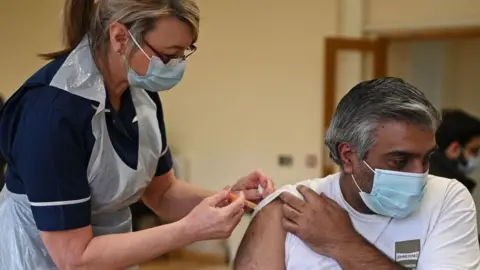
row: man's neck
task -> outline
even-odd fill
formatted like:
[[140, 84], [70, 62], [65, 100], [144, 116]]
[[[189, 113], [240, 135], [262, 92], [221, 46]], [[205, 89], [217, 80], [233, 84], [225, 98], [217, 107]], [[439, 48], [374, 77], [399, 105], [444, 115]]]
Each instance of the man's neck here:
[[359, 194], [359, 191], [357, 187], [353, 182], [351, 175], [346, 174], [342, 172], [340, 175], [340, 189], [345, 200], [347, 204], [348, 204], [355, 210], [361, 213], [368, 214], [374, 214], [364, 203]]

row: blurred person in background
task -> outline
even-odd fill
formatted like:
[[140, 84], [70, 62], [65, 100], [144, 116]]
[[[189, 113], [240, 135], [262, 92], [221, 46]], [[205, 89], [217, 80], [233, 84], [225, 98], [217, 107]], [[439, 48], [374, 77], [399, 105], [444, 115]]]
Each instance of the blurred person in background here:
[[443, 110], [443, 120], [436, 133], [436, 138], [438, 149], [432, 156], [430, 162], [430, 173], [442, 177], [455, 179], [462, 183], [472, 193], [477, 184], [476, 181], [468, 176], [478, 168], [480, 157], [479, 158], [480, 138], [480, 120], [477, 118], [459, 109], [452, 110]]

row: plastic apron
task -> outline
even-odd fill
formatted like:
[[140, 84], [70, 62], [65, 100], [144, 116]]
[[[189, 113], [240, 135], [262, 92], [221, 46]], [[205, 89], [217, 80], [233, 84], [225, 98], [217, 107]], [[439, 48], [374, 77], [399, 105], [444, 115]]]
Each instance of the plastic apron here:
[[[53, 79], [50, 85], [82, 97], [98, 102], [98, 106], [91, 106], [96, 112], [91, 122], [95, 141], [88, 167], [88, 179], [91, 191], [92, 223], [93, 232], [95, 236], [117, 233], [131, 232], [131, 216], [129, 205], [139, 200], [144, 190], [154, 175], [158, 161], [161, 156], [162, 142], [158, 122], [156, 105], [143, 89], [131, 89], [131, 95], [136, 111], [136, 116], [138, 123], [139, 147], [137, 169], [133, 169], [126, 165], [116, 152], [109, 137], [106, 122], [105, 107], [106, 93], [102, 77], [94, 63], [86, 37], [68, 57]], [[43, 270], [57, 269], [42, 242], [35, 224], [28, 199], [26, 195], [13, 194], [5, 188], [0, 195], [0, 231], [2, 240], [0, 244], [0, 270]]]

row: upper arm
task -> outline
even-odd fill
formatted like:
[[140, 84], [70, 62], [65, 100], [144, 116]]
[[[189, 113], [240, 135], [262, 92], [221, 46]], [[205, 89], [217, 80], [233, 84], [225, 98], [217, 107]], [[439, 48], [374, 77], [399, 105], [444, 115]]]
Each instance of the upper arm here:
[[163, 108], [158, 93], [147, 92], [157, 106], [157, 116], [161, 137], [162, 143], [162, 147], [161, 156], [158, 162], [157, 168], [155, 176], [159, 176], [163, 175], [167, 173], [172, 169], [173, 165], [173, 161], [169, 146], [168, 145], [164, 117]]
[[454, 183], [448, 191], [442, 207], [441, 213], [432, 231], [426, 240], [424, 245], [421, 251], [418, 266], [418, 270], [441, 269], [457, 269], [461, 270], [474, 269], [480, 269], [480, 252], [478, 238], [476, 211], [474, 202], [470, 194], [466, 188], [459, 183]]
[[[92, 231], [89, 225], [91, 221], [90, 192], [87, 175], [89, 152], [86, 148], [85, 132], [81, 117], [62, 110], [60, 106], [71, 107], [64, 104], [46, 104], [44, 99], [29, 108], [25, 108], [22, 119], [18, 123], [18, 127], [12, 145], [9, 161], [14, 172], [21, 181], [23, 190], [26, 194], [30, 203], [34, 220], [46, 247], [54, 262], [61, 268], [67, 262], [71, 262], [79, 258], [92, 237]], [[12, 181], [13, 188], [21, 189]]]
[[285, 245], [286, 233], [282, 226], [282, 204], [280, 200], [275, 200], [268, 205], [254, 217], [247, 230], [237, 252], [234, 264], [234, 269], [259, 269], [272, 270], [285, 269]]
[[[163, 199], [166, 191], [170, 188], [176, 179], [174, 175], [173, 170], [171, 170], [159, 176], [155, 176], [146, 189], [142, 197], [143, 202], [151, 209], [154, 211]], [[156, 213], [159, 214], [161, 213]]]
[[63, 111], [56, 109], [55, 104], [48, 104], [48, 109], [39, 108], [37, 112], [29, 111], [20, 123], [13, 145], [14, 150], [11, 154], [14, 168], [22, 182], [24, 190], [30, 202], [33, 215], [37, 226], [40, 231], [57, 231], [81, 228], [89, 225], [91, 213], [90, 204], [90, 190], [87, 177], [87, 171], [89, 155], [85, 148], [84, 132], [82, 123], [76, 123], [79, 119]]
[[277, 198], [282, 192], [288, 192], [303, 200], [303, 197], [295, 187], [299, 185], [304, 185], [314, 190], [318, 190], [318, 182], [314, 180], [306, 180], [293, 185], [287, 185], [278, 189], [259, 203], [253, 214], [253, 219], [240, 245], [235, 262], [235, 269], [285, 269], [286, 265], [286, 258], [293, 244], [292, 234], [287, 234], [282, 225], [282, 207], [283, 203]]

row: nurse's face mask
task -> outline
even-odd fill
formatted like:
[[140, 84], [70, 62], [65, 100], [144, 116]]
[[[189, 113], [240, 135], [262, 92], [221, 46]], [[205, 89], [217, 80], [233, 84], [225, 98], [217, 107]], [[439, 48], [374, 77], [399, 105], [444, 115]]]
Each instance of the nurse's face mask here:
[[194, 52], [196, 48], [192, 46], [183, 56], [179, 57], [162, 54], [155, 52], [153, 48], [150, 48], [158, 55], [149, 56], [143, 49], [129, 30], [129, 34], [136, 47], [149, 59], [149, 65], [145, 75], [142, 76], [136, 73], [130, 66], [126, 58], [124, 58], [125, 62], [128, 67], [128, 81], [130, 86], [144, 89], [153, 92], [157, 92], [169, 90], [179, 83], [183, 76], [185, 70], [186, 58]]
[[408, 216], [418, 208], [424, 195], [427, 181], [428, 170], [424, 173], [413, 173], [388, 170], [374, 169], [363, 160], [363, 164], [374, 174], [373, 181], [373, 185], [370, 193], [363, 191], [358, 184], [353, 174], [351, 175], [353, 180], [359, 191], [360, 196], [367, 207], [372, 211], [380, 215], [395, 218], [404, 218]]

